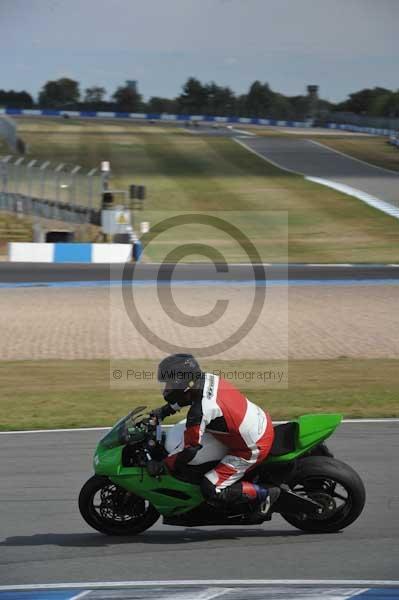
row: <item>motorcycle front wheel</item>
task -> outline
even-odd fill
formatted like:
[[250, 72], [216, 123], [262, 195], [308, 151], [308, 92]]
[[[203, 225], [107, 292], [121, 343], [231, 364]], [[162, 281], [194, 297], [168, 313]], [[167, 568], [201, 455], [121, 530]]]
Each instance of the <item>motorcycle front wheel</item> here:
[[79, 495], [79, 509], [83, 518], [91, 527], [104, 534], [115, 536], [130, 536], [139, 534], [152, 526], [159, 519], [159, 514], [149, 502], [118, 486], [105, 477], [94, 475], [84, 484]]

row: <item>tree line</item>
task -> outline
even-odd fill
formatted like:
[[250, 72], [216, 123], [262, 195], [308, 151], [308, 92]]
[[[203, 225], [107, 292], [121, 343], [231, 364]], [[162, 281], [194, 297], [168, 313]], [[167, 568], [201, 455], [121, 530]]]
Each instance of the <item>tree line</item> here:
[[380, 87], [368, 88], [350, 94], [344, 102], [335, 104], [319, 98], [315, 105], [307, 95], [287, 96], [271, 89], [268, 83], [257, 81], [253, 82], [245, 94], [237, 95], [228, 87], [218, 85], [214, 82], [204, 83], [191, 76], [183, 85], [181, 94], [172, 99], [158, 96], [151, 97], [148, 101], [144, 101], [136, 86], [131, 81], [118, 87], [112, 95], [110, 100], [105, 99], [107, 93], [104, 87], [98, 86], [88, 87], [81, 93], [79, 82], [66, 78], [46, 82], [40, 91], [37, 103], [27, 91], [20, 92], [0, 90], [0, 105], [12, 108], [43, 108], [72, 110], [163, 113], [189, 115], [205, 115], [234, 116], [299, 120], [312, 116], [322, 118], [335, 112], [348, 112], [360, 115], [377, 117], [399, 117], [399, 92]]

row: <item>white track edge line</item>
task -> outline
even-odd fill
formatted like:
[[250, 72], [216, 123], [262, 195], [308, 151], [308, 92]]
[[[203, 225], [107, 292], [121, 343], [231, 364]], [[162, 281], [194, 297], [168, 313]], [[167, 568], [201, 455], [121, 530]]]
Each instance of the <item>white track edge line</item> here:
[[196, 598], [203, 600], [212, 600], [216, 598], [218, 598], [231, 592], [233, 588], [229, 587], [229, 588], [220, 587], [214, 588], [216, 587], [211, 587], [207, 590], [204, 590], [205, 594], [206, 595], [202, 594], [201, 596], [196, 596]]
[[386, 201], [382, 200], [363, 191], [348, 185], [342, 183], [327, 179], [311, 176], [305, 176], [305, 180], [334, 189], [340, 192], [356, 198], [368, 205], [376, 209], [397, 219], [399, 219], [399, 207], [392, 204]]
[[[0, 435], [4, 435], [50, 433], [59, 433], [80, 432], [109, 431], [113, 426], [109, 426], [107, 427], [96, 427], [74, 428], [48, 429], [24, 430], [0, 431]], [[399, 418], [366, 418], [360, 419], [343, 419], [341, 423], [358, 424], [371, 424], [380, 423], [384, 424], [391, 423], [399, 423]], [[288, 422], [288, 420], [277, 420], [272, 422], [275, 425], [283, 424]], [[166, 428], [173, 426], [175, 424], [166, 424], [162, 426]]]
[[168, 587], [211, 586], [209, 585], [232, 586], [257, 586], [261, 585], [270, 586], [298, 586], [302, 585], [307, 586], [362, 586], [366, 587], [377, 586], [384, 586], [399, 587], [399, 580], [335, 580], [315, 579], [271, 580], [247, 580], [243, 579], [241, 580], [157, 580], [137, 581], [91, 582], [51, 583], [43, 584], [7, 585], [0, 586], [0, 591], [19, 591], [40, 590], [75, 589], [88, 588], [87, 591], [97, 589], [109, 589], [158, 586]]
[[90, 590], [86, 590], [70, 598], [69, 600], [79, 600], [84, 597], [86, 596], [92, 592], [91, 588]]
[[257, 136], [257, 134], [246, 130], [233, 127], [229, 130], [235, 132], [236, 132], [240, 134], [244, 134], [243, 138], [248, 137], [246, 136], [255, 137]]

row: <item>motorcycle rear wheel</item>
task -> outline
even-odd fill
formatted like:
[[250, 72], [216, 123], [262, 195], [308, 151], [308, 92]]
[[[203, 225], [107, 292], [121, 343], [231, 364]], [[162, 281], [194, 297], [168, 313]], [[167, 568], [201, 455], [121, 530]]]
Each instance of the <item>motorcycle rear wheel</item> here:
[[325, 513], [316, 518], [290, 514], [282, 514], [283, 518], [290, 524], [303, 531], [318, 533], [330, 533], [337, 532], [347, 527], [357, 519], [364, 508], [366, 497], [365, 489], [362, 481], [358, 474], [348, 465], [334, 458], [318, 456], [304, 458], [298, 461], [297, 468], [292, 478], [288, 483], [292, 490], [321, 503], [326, 507]]
[[104, 534], [114, 536], [130, 536], [139, 534], [152, 526], [159, 519], [159, 514], [150, 503], [113, 483], [106, 477], [95, 475], [84, 484], [79, 495], [79, 509], [83, 518], [91, 527]]

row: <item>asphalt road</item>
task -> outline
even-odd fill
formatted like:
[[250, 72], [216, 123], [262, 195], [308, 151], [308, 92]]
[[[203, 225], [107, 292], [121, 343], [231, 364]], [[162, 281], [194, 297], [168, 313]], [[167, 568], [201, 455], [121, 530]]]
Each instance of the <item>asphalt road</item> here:
[[102, 432], [70, 432], [0, 435], [0, 475], [1, 479], [0, 512], [0, 585], [54, 582], [199, 579], [396, 579], [398, 574], [399, 498], [398, 423], [359, 424], [342, 424], [329, 444], [336, 456], [352, 465], [364, 479], [368, 497], [367, 505], [359, 520], [343, 532], [330, 535], [305, 534], [294, 529], [277, 516], [269, 524], [250, 528], [231, 528], [183, 529], [161, 525], [160, 521], [151, 529], [137, 538], [124, 539], [107, 537], [93, 531], [82, 521], [77, 508], [77, 497], [81, 486], [92, 473], [91, 462], [94, 445]]
[[324, 145], [314, 141], [303, 139], [296, 139], [281, 137], [256, 137], [242, 141], [246, 146], [277, 165], [283, 168], [309, 176], [323, 178], [353, 187], [394, 205], [399, 207], [399, 174], [367, 164], [336, 152]]
[[[0, 283], [33, 283], [83, 281], [95, 281], [120, 280], [122, 276], [124, 265], [94, 264], [19, 263], [0, 262]], [[399, 267], [387, 265], [349, 265], [345, 266], [327, 265], [306, 265], [299, 264], [277, 265], [265, 265], [265, 271], [266, 279], [286, 280], [287, 278], [298, 280], [334, 280], [353, 279], [357, 280], [372, 279], [399, 279]], [[177, 265], [165, 265], [160, 272], [160, 264], [149, 264], [127, 265], [128, 276], [137, 280], [163, 280], [173, 277], [172, 281], [183, 280], [220, 280], [230, 281], [254, 280], [254, 270], [252, 264], [228, 265], [227, 271], [225, 265], [220, 265], [218, 269], [212, 263], [196, 264], [185, 264], [181, 263]], [[258, 276], [263, 278], [262, 270]]]

